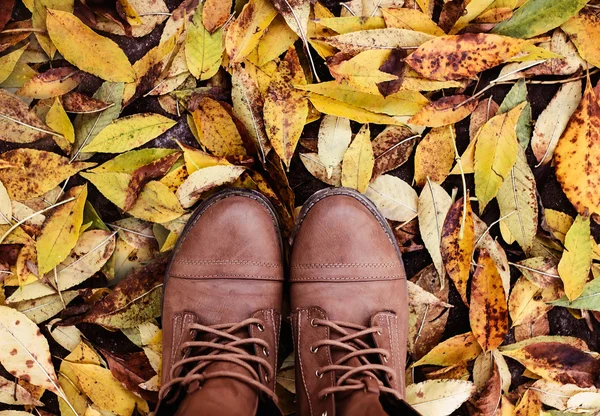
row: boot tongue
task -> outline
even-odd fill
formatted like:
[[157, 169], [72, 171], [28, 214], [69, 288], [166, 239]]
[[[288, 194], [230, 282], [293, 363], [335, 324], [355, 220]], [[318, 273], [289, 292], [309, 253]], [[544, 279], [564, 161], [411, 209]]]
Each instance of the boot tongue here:
[[[243, 382], [233, 378], [220, 377], [207, 380], [200, 386], [191, 385], [179, 407], [176, 416], [211, 416], [217, 414], [221, 416], [255, 416], [258, 405], [258, 395], [255, 389]], [[207, 367], [203, 372], [207, 375], [213, 372], [222, 371], [235, 372], [250, 378], [253, 377], [248, 370], [234, 363], [216, 362]]]

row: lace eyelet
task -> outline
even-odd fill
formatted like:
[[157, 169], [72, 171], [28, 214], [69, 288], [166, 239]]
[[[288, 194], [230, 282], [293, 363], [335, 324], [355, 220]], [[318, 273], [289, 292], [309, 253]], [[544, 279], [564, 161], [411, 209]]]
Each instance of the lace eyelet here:
[[264, 326], [262, 324], [258, 323], [256, 325], [258, 330], [261, 332], [264, 332], [265, 330]]
[[263, 347], [262, 352], [263, 350], [263, 354], [267, 357], [269, 356], [269, 352], [268, 349], [267, 349]]
[[312, 345], [309, 347], [309, 351], [313, 354], [316, 354], [319, 348], [318, 347], [314, 348]]
[[322, 378], [323, 376], [323, 374], [318, 371], [318, 368], [315, 372], [316, 377], [318, 378]]
[[316, 327], [319, 325], [315, 324], [315, 318], [314, 318], [312, 319], [311, 319], [310, 323], [311, 327], [317, 328]]

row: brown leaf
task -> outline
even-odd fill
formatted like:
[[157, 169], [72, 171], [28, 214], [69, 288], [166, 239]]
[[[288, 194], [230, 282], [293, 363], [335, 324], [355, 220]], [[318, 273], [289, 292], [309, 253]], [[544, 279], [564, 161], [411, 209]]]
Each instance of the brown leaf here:
[[406, 50], [396, 49], [391, 52], [391, 53], [387, 60], [379, 68], [380, 71], [394, 75], [395, 75], [399, 78], [395, 80], [382, 82], [377, 84], [377, 87], [382, 96], [386, 97], [399, 91], [402, 85], [406, 68], [404, 60], [406, 56]]
[[104, 101], [93, 98], [77, 92], [71, 92], [62, 96], [62, 103], [65, 110], [70, 113], [74, 113], [83, 114], [99, 112], [108, 108], [115, 104], [108, 103]]
[[2, 133], [0, 139], [6, 141], [16, 143], [31, 143], [48, 136], [48, 128], [22, 100], [0, 88], [0, 130]]
[[469, 319], [473, 333], [484, 351], [494, 350], [503, 342], [508, 330], [508, 309], [502, 280], [495, 263], [486, 249], [480, 249], [477, 265], [472, 280], [470, 300]]
[[438, 25], [443, 31], [447, 33], [453, 28], [455, 24], [462, 15], [465, 10], [466, 4], [465, 0], [452, 0], [444, 3], [442, 9], [439, 20]]
[[463, 205], [465, 198], [461, 198], [452, 205], [446, 217], [442, 230], [441, 248], [442, 258], [448, 274], [454, 283], [465, 304], [468, 305], [467, 294], [467, 287], [472, 255], [474, 248], [475, 238], [473, 214], [470, 203], [469, 198], [467, 193], [466, 204], [466, 219], [464, 223], [463, 234], [461, 239], [461, 227], [463, 216]]
[[388, 126], [372, 141], [372, 145], [375, 158], [375, 164], [373, 170], [373, 179], [382, 174], [397, 168], [406, 162], [409, 158], [415, 145], [417, 137], [410, 128], [402, 126]]
[[158, 159], [149, 164], [136, 169], [133, 173], [127, 189], [123, 210], [127, 212], [132, 208], [136, 201], [145, 184], [154, 179], [161, 177], [166, 174], [183, 153], [181, 152], [176, 152], [159, 159]]
[[137, 394], [146, 400], [156, 403], [158, 398], [156, 392], [150, 392], [139, 387], [141, 383], [145, 382], [151, 378], [156, 374], [152, 367], [145, 353], [140, 351], [131, 353], [121, 354], [113, 353], [105, 349], [98, 347], [99, 350], [106, 360], [109, 368], [113, 376], [125, 386], [128, 390]]
[[471, 114], [470, 118], [469, 135], [471, 141], [474, 139], [477, 133], [482, 126], [490, 119], [495, 116], [498, 110], [499, 106], [491, 97], [483, 101], [478, 104]]
[[[2, 52], [9, 48], [26, 39], [31, 33], [27, 31], [15, 31], [17, 32], [12, 32], [0, 34], [0, 52]], [[32, 28], [32, 24], [31, 19], [27, 20], [12, 22], [6, 25], [5, 30], [21, 29], [25, 29]]]
[[16, 0], [3, 0], [0, 4], [0, 31], [2, 31], [7, 23], [9, 22], [12, 15], [13, 9], [16, 3]]
[[478, 415], [485, 416], [494, 416], [500, 406], [502, 395], [502, 384], [500, 375], [497, 364], [493, 363], [493, 370], [491, 378], [487, 381], [482, 390], [469, 400], [478, 410]]
[[517, 342], [536, 337], [541, 336], [548, 335], [550, 332], [549, 320], [547, 314], [544, 314], [532, 322], [530, 322], [520, 325], [515, 326], [514, 329], [515, 339]]
[[202, 20], [205, 27], [210, 33], [212, 33], [222, 26], [227, 21], [229, 17], [232, 4], [232, 0], [206, 0], [202, 10]]

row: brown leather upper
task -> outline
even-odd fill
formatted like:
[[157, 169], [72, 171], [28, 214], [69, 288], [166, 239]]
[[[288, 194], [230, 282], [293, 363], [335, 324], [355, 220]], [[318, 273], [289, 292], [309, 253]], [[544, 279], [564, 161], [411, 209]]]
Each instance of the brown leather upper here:
[[[187, 225], [175, 249], [165, 282], [163, 306], [163, 358], [162, 385], [166, 385], [176, 377], [184, 377], [189, 365], [172, 370], [176, 363], [186, 357], [211, 354], [214, 361], [205, 362], [195, 382], [182, 381], [189, 392], [176, 414], [207, 414], [234, 415], [255, 414], [259, 405], [257, 389], [237, 377], [258, 378], [258, 382], [271, 390], [275, 390], [284, 273], [281, 243], [276, 215], [267, 200], [258, 194], [240, 190], [230, 190], [212, 197], [200, 206]], [[195, 346], [185, 349], [186, 343], [202, 341], [228, 344], [234, 349], [241, 340], [240, 348], [248, 349], [257, 361], [245, 357], [225, 360], [220, 358], [232, 354], [227, 351]], [[251, 345], [242, 342], [248, 339], [259, 340]], [[241, 322], [247, 322], [241, 329], [235, 326]], [[259, 365], [259, 361], [270, 365]]]
[[[307, 201], [302, 210], [294, 238], [290, 265], [292, 321], [296, 361], [297, 411], [300, 416], [364, 415], [367, 407], [372, 415], [386, 414], [380, 404], [380, 396], [392, 396], [393, 401], [404, 396], [404, 379], [408, 318], [406, 277], [399, 249], [387, 223], [371, 202], [359, 193], [346, 189], [329, 189], [316, 194]], [[361, 356], [359, 349], [370, 354]], [[373, 409], [375, 403], [381, 410]]]

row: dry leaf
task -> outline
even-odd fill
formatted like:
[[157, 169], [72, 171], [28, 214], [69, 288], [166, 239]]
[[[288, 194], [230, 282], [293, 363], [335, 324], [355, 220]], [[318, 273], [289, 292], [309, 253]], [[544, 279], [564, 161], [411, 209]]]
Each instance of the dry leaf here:
[[475, 387], [470, 381], [456, 380], [431, 380], [408, 386], [406, 390], [406, 400], [414, 409], [422, 414], [433, 416], [444, 416], [449, 415], [461, 406], [464, 402], [468, 400], [475, 391]]
[[201, 143], [204, 146], [217, 156], [242, 155], [246, 155], [246, 150], [240, 134], [233, 119], [222, 104], [208, 97], [203, 97], [198, 104], [198, 106], [192, 113]]
[[343, 156], [342, 169], [342, 186], [349, 187], [364, 193], [369, 185], [374, 165], [374, 156], [371, 143], [369, 125], [363, 125], [360, 130], [355, 136], [352, 142]]
[[342, 163], [345, 154], [351, 141], [352, 133], [350, 126], [350, 120], [345, 118], [325, 115], [321, 122], [318, 137], [318, 153], [319, 159], [325, 166], [328, 178], [331, 178], [335, 168]]
[[450, 171], [455, 158], [454, 153], [454, 143], [455, 137], [454, 126], [447, 126], [432, 129], [420, 142], [415, 152], [415, 170], [414, 179], [417, 186], [424, 186], [428, 178], [433, 182], [439, 184], [443, 183]]
[[592, 242], [590, 232], [590, 221], [589, 217], [578, 216], [567, 233], [565, 239], [565, 248], [557, 269], [561, 279], [563, 281], [566, 295], [570, 301], [577, 299], [582, 293], [589, 276], [592, 259]]
[[465, 105], [457, 106], [463, 102], [467, 101], [468, 97], [464, 95], [455, 95], [453, 96], [443, 97], [436, 101], [431, 103], [423, 108], [408, 121], [409, 124], [430, 127], [440, 127], [457, 123], [470, 115], [478, 104], [477, 100], [468, 101]]
[[191, 174], [182, 184], [177, 191], [177, 196], [181, 204], [184, 208], [188, 208], [194, 205], [200, 198], [202, 193], [220, 186], [234, 181], [245, 171], [245, 167], [232, 165], [219, 165], [200, 169]]
[[277, 11], [268, 0], [250, 0], [243, 8], [239, 15], [228, 28], [225, 39], [225, 45], [228, 56], [233, 63], [241, 62], [257, 45], [262, 35], [271, 22], [277, 16]]
[[31, 143], [48, 136], [49, 132], [44, 123], [30, 110], [28, 106], [16, 97], [2, 89], [0, 92], [0, 128], [2, 132], [1, 140], [17, 143]]
[[406, 162], [409, 158], [415, 145], [417, 136], [407, 127], [398, 126], [387, 126], [372, 142], [373, 149], [375, 160], [373, 171], [373, 177], [376, 178], [382, 174], [397, 168]]

